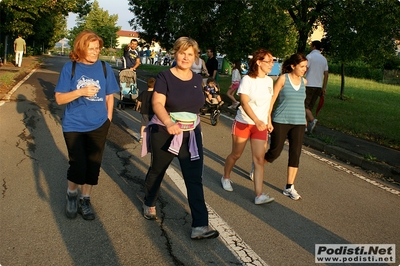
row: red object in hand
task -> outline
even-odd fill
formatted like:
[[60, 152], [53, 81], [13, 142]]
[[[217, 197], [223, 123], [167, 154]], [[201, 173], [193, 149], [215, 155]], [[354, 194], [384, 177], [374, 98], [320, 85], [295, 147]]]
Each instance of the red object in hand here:
[[321, 92], [321, 94], [318, 105], [316, 111], [316, 115], [317, 117], [319, 112], [322, 108], [324, 103], [324, 96]]

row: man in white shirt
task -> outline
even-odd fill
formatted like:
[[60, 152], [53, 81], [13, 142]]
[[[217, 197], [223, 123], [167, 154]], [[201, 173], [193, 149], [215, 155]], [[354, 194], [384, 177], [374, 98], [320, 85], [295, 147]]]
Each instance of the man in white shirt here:
[[311, 52], [306, 56], [308, 61], [307, 65], [308, 69], [306, 73], [307, 84], [306, 89], [306, 98], [305, 103], [306, 113], [307, 123], [308, 121], [307, 129], [308, 133], [312, 133], [318, 120], [314, 118], [312, 110], [319, 96], [325, 95], [328, 78], [328, 64], [326, 59], [321, 53], [321, 41], [313, 41], [311, 44]]

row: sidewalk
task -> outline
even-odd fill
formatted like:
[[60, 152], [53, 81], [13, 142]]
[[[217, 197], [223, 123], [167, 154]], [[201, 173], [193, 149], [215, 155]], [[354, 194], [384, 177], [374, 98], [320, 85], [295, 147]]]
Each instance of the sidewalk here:
[[[306, 146], [325, 153], [333, 155], [338, 159], [351, 164], [376, 173], [400, 183], [400, 151], [388, 148], [369, 141], [361, 139], [318, 125], [312, 135], [305, 135], [304, 144]], [[0, 76], [12, 72], [20, 70], [27, 74], [34, 68], [39, 61], [40, 57], [25, 57], [21, 69], [17, 68], [10, 63], [0, 67]], [[153, 75], [147, 72], [138, 69], [137, 74], [140, 79], [146, 80]], [[223, 106], [222, 110], [233, 115], [237, 112]], [[0, 91], [0, 101], [7, 92]], [[329, 144], [321, 140], [329, 140]]]
[[21, 68], [14, 66], [13, 62], [8, 62], [0, 67], [0, 76], [4, 77], [5, 76], [14, 74], [19, 73], [18, 77], [14, 79], [13, 85], [10, 87], [11, 86], [6, 86], [0, 80], [0, 100], [3, 99], [6, 94], [21, 80], [28, 74], [29, 74], [31, 70], [38, 66], [40, 63], [41, 57], [39, 56], [33, 56], [25, 57], [24, 55], [22, 62]]

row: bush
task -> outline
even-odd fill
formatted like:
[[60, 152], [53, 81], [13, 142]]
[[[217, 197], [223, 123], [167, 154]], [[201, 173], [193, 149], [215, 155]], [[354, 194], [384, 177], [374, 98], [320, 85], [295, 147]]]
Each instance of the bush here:
[[[345, 76], [347, 76], [357, 78], [368, 79], [372, 80], [379, 81], [379, 82], [383, 80], [383, 69], [380, 69], [372, 68], [368, 65], [365, 63], [361, 61], [356, 61], [358, 62], [353, 62], [345, 63], [344, 68], [344, 72]], [[329, 64], [329, 72], [333, 74], [341, 74], [341, 64], [336, 62], [332, 62], [330, 63]]]

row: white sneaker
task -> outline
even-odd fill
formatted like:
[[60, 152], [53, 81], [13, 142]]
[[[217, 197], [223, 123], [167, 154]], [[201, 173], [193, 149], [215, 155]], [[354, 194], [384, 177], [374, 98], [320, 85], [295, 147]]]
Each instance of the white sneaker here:
[[253, 182], [254, 180], [254, 163], [252, 163], [252, 167], [250, 173], [249, 172], [249, 177]]
[[224, 179], [222, 176], [221, 180], [222, 186], [224, 190], [229, 191], [233, 191], [233, 189], [231, 185], [232, 181], [228, 178], [229, 179]]
[[301, 197], [295, 189], [293, 184], [291, 187], [292, 188], [286, 189], [286, 186], [284, 189], [282, 193], [283, 193], [283, 195], [287, 196], [294, 200], [298, 200], [302, 198]]
[[273, 199], [275, 198], [268, 196], [269, 195], [263, 193], [259, 196], [255, 197], [255, 203], [256, 205], [269, 203], [275, 200]]

